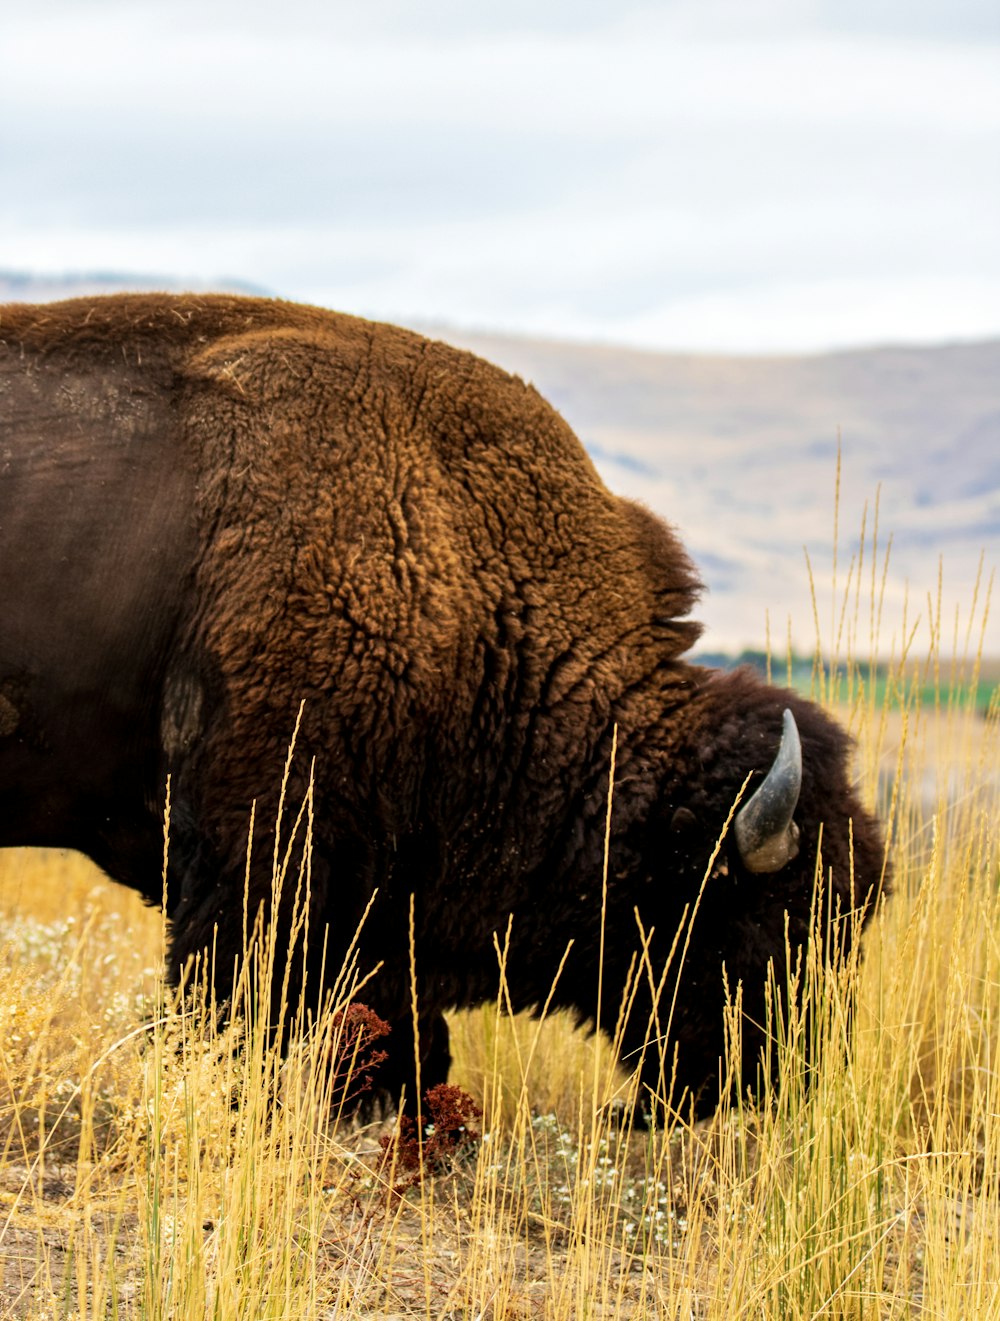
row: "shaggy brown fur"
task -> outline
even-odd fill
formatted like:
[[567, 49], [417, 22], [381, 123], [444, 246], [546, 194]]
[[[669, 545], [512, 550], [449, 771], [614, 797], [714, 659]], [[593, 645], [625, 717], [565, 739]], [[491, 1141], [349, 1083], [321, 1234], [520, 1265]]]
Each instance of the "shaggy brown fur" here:
[[[723, 975], [745, 989], [749, 1077], [759, 1048], [766, 969], [808, 936], [819, 830], [823, 827], [823, 902], [857, 913], [881, 880], [880, 835], [848, 786], [846, 738], [818, 709], [745, 673], [718, 675], [681, 659], [699, 631], [688, 619], [699, 582], [674, 534], [639, 506], [609, 494], [568, 426], [529, 386], [475, 357], [394, 327], [268, 300], [145, 295], [0, 308], [0, 592], [5, 622], [0, 638], [0, 844], [53, 843], [84, 849], [114, 877], [158, 899], [162, 786], [172, 776], [174, 825], [168, 891], [174, 973], [215, 939], [220, 992], [241, 944], [249, 804], [258, 801], [250, 911], [270, 896], [270, 823], [295, 711], [304, 703], [291, 798], [300, 797], [313, 764], [316, 806], [308, 980], [315, 990], [324, 924], [333, 968], [374, 892], [378, 893], [362, 937], [362, 958], [385, 961], [370, 1002], [395, 1027], [389, 1089], [408, 1078], [408, 897], [414, 893], [425, 1084], [444, 1080], [449, 1057], [442, 1010], [491, 998], [498, 987], [492, 936], [513, 920], [508, 979], [518, 1005], [543, 1001], [564, 948], [574, 946], [555, 999], [595, 1017], [606, 802], [613, 728], [619, 735], [608, 883], [604, 1005], [615, 1014], [641, 919], [662, 964], [745, 775], [770, 768], [786, 705], [796, 714], [804, 751], [800, 856], [774, 875], [750, 875], [727, 839], [695, 920], [674, 1026], [680, 1082], [714, 1105], [722, 1029]], [[651, 1008], [639, 995], [626, 1045], [637, 1049]]]

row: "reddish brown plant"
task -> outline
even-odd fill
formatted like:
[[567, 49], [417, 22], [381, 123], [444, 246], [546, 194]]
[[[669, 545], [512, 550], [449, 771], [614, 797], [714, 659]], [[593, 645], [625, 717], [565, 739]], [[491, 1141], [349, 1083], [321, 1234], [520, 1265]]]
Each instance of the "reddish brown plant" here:
[[479, 1143], [481, 1135], [473, 1123], [482, 1116], [481, 1107], [463, 1089], [445, 1082], [428, 1089], [425, 1095], [425, 1124], [422, 1142], [416, 1121], [408, 1114], [400, 1115], [395, 1133], [380, 1138], [383, 1170], [404, 1176], [393, 1185], [393, 1192], [399, 1194], [418, 1184], [426, 1173], [446, 1172], [458, 1160], [468, 1155]]
[[367, 1006], [359, 1003], [352, 1003], [334, 1015], [334, 1046], [331, 1056], [331, 1094], [337, 1109], [350, 1109], [370, 1090], [374, 1073], [387, 1057], [387, 1052], [374, 1044], [390, 1033], [390, 1026]]

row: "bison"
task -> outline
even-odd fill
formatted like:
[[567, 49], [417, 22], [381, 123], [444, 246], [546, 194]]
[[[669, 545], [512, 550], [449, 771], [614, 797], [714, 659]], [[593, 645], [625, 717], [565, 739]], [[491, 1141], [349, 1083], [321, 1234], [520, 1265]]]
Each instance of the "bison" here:
[[[414, 929], [423, 1085], [445, 1080], [450, 1060], [444, 1011], [490, 1000], [499, 988], [494, 938], [510, 938], [505, 971], [514, 1009], [539, 1005], [569, 949], [552, 1001], [603, 1027], [614, 1023], [642, 929], [651, 976], [640, 976], [622, 1050], [639, 1053], [653, 1013], [652, 989], [682, 923], [691, 921], [670, 1020], [676, 1082], [704, 1113], [718, 1103], [725, 995], [742, 986], [744, 1059], [751, 1078], [763, 1041], [765, 985], [808, 940], [815, 915], [859, 930], [883, 876], [880, 831], [851, 788], [845, 734], [815, 706], [744, 671], [717, 673], [683, 659], [700, 630], [688, 617], [701, 585], [674, 532], [639, 505], [609, 493], [568, 425], [528, 384], [471, 355], [399, 328], [284, 302], [223, 296], [125, 295], [0, 308], [0, 845], [74, 847], [151, 902], [166, 901], [172, 978], [209, 947], [221, 998], [243, 951], [243, 906], [268, 911], [279, 778], [297, 711], [302, 708], [289, 793], [313, 795], [308, 951], [288, 967], [295, 996], [329, 978], [362, 920], [361, 959], [384, 964], [365, 997], [394, 1030], [381, 1085], [395, 1092], [414, 1070], [408, 943]], [[172, 782], [171, 840], [165, 885], [161, 881], [164, 788]], [[257, 838], [247, 869], [248, 817], [255, 799]], [[613, 799], [608, 826], [609, 776], [616, 739]], [[732, 828], [724, 825], [749, 776]]]

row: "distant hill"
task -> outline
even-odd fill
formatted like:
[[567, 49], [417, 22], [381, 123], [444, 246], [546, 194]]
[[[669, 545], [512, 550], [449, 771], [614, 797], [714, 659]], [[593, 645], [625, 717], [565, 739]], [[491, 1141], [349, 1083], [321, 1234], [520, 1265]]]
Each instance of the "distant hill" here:
[[[840, 628], [840, 596], [855, 557], [865, 504], [868, 528], [857, 608], [858, 652], [868, 654], [872, 575], [871, 534], [878, 500], [877, 594], [884, 588], [880, 649], [884, 653], [916, 625], [913, 654], [926, 652], [930, 619], [937, 615], [939, 564], [943, 564], [943, 596], [937, 625], [946, 644], [963, 643], [981, 554], [988, 574], [996, 568], [1000, 549], [1000, 340], [911, 349], [890, 347], [798, 357], [734, 357], [652, 353], [600, 346], [549, 342], [423, 326], [425, 332], [472, 350], [533, 382], [572, 424], [610, 487], [640, 500], [678, 526], [708, 589], [697, 613], [707, 625], [703, 646], [714, 653], [764, 644], [768, 617], [773, 647], [783, 652], [790, 629], [795, 649], [809, 653], [817, 640], [805, 550], [816, 578], [821, 636], [825, 651]], [[106, 273], [39, 278], [0, 271], [0, 299], [44, 299], [139, 288], [206, 290], [186, 281]], [[838, 437], [842, 452], [836, 605], [831, 592]], [[1000, 600], [994, 600], [986, 651], [1000, 657]], [[212, 287], [231, 292], [262, 293], [251, 286], [229, 281]], [[855, 616], [856, 568], [846, 620]], [[891, 533], [892, 547], [887, 570], [882, 559]]]

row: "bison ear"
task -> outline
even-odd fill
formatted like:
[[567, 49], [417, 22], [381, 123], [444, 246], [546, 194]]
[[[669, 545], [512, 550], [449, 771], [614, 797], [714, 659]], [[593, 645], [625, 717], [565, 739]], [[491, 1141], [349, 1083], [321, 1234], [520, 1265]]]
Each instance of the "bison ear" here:
[[799, 829], [793, 818], [800, 792], [802, 775], [801, 744], [795, 720], [790, 710], [785, 709], [783, 719], [783, 733], [776, 758], [765, 780], [737, 815], [734, 825], [735, 838], [744, 864], [752, 873], [772, 873], [779, 870], [799, 853]]

